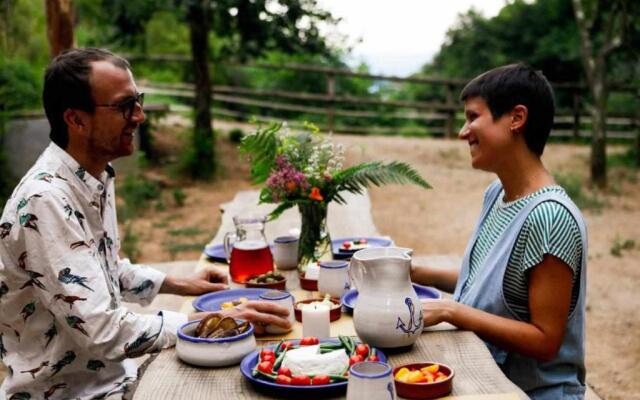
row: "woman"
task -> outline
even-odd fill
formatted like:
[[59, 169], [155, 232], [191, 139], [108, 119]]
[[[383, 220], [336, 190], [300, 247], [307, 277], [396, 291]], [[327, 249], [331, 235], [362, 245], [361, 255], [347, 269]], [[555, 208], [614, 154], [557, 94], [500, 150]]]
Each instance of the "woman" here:
[[414, 266], [411, 277], [414, 281], [454, 292], [453, 300], [436, 300], [423, 303], [425, 327], [445, 321], [465, 330], [472, 330], [484, 340], [494, 358], [508, 377], [534, 399], [583, 399], [585, 388], [584, 346], [585, 290], [587, 239], [584, 221], [578, 209], [545, 168], [540, 159], [553, 122], [554, 104], [552, 89], [543, 75], [525, 65], [519, 64], [495, 68], [473, 79], [463, 90], [460, 96], [465, 105], [465, 123], [458, 136], [469, 143], [472, 167], [495, 173], [499, 178], [486, 189], [481, 215], [467, 247], [460, 271], [445, 271], [424, 266]]

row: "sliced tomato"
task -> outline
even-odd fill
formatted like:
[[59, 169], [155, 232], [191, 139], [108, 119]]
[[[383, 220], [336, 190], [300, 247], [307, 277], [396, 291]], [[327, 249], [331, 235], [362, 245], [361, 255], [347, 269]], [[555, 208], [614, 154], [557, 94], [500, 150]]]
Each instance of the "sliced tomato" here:
[[363, 362], [364, 359], [359, 355], [356, 354], [356, 355], [351, 356], [349, 359], [349, 365], [352, 365], [361, 362]]
[[272, 370], [273, 368], [273, 362], [267, 361], [263, 361], [258, 364], [258, 370], [264, 373], [269, 374], [273, 374]]
[[286, 385], [291, 385], [292, 383], [292, 378], [288, 376], [284, 375], [278, 375], [275, 380], [276, 385], [277, 384]]
[[261, 349], [260, 356], [261, 360], [264, 356], [268, 355], [275, 356], [274, 350], [266, 348], [262, 350]]
[[286, 341], [281, 344], [280, 350], [291, 349], [293, 347], [293, 343], [289, 341]]
[[280, 367], [277, 372], [278, 375], [284, 375], [290, 377], [292, 376], [292, 373], [290, 369], [286, 367]]
[[368, 357], [369, 353], [369, 347], [365, 344], [358, 344], [355, 349], [355, 353], [360, 356], [364, 359]]
[[265, 362], [265, 361], [274, 363], [275, 361], [275, 355], [273, 354], [264, 354], [266, 355], [261, 355], [261, 362]]
[[378, 356], [374, 354], [374, 355], [369, 356], [367, 359], [367, 361], [372, 362], [376, 362], [380, 361], [379, 357]]
[[303, 346], [314, 345], [318, 344], [319, 343], [319, 339], [317, 337], [313, 337], [311, 336], [309, 337], [305, 337], [300, 340], [299, 344]]
[[312, 385], [322, 385], [329, 384], [330, 382], [330, 377], [326, 375], [317, 375], [312, 378]]
[[291, 377], [291, 384], [294, 385], [306, 386], [311, 385], [311, 379], [309, 376], [303, 375], [295, 375]]

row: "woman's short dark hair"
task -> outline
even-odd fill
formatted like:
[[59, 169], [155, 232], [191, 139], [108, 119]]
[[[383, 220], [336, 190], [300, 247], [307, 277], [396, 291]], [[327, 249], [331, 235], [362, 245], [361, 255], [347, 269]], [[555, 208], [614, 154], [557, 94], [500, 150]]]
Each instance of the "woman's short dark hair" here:
[[44, 78], [43, 101], [45, 112], [51, 128], [50, 139], [64, 150], [68, 144], [68, 131], [63, 115], [66, 110], [72, 108], [90, 112], [95, 110], [90, 81], [91, 63], [99, 61], [107, 61], [122, 69], [130, 69], [129, 63], [122, 58], [104, 49], [92, 48], [78, 48], [65, 50], [52, 61], [46, 70]]
[[474, 97], [481, 97], [487, 104], [494, 120], [499, 118], [511, 110], [517, 105], [525, 105], [528, 110], [528, 117], [524, 129], [524, 137], [529, 150], [541, 156], [552, 127], [555, 109], [553, 92], [551, 86], [542, 73], [523, 63], [499, 67], [488, 71], [476, 77], [467, 84], [462, 91], [460, 97], [462, 101]]

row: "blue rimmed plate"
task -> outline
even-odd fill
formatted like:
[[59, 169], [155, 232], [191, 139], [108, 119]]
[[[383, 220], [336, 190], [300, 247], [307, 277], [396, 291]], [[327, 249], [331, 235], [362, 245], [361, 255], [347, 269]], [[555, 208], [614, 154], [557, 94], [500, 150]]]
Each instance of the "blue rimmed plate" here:
[[[413, 283], [413, 287], [420, 300], [421, 299], [440, 299], [442, 296], [440, 292], [436, 289], [432, 287], [424, 286]], [[358, 295], [358, 291], [355, 289], [351, 289], [345, 293], [342, 297], [342, 303], [345, 308], [348, 312], [353, 312], [354, 307], [355, 307]]]
[[[252, 372], [258, 362], [259, 356], [259, 350], [246, 355], [240, 364], [240, 369], [245, 378], [258, 390], [272, 397], [281, 398], [310, 399], [323, 398], [342, 395], [346, 392], [348, 381], [337, 382], [324, 385], [308, 386], [281, 385], [267, 379], [253, 376]], [[374, 348], [381, 362], [387, 362], [386, 356], [379, 349]], [[339, 339], [323, 339], [319, 343], [339, 343]], [[290, 340], [295, 344], [299, 343], [299, 340]], [[273, 349], [276, 346], [266, 346]]]
[[258, 300], [259, 296], [263, 293], [273, 290], [274, 289], [247, 288], [245, 289], [236, 289], [207, 293], [196, 298], [192, 303], [193, 307], [199, 312], [206, 311], [220, 311], [222, 303], [235, 301], [242, 297], [245, 297], [250, 300]]
[[354, 241], [364, 239], [366, 239], [369, 246], [368, 248], [383, 247], [388, 247], [392, 245], [392, 240], [380, 237], [360, 237], [348, 237], [336, 238], [332, 240], [332, 251], [334, 259], [347, 259], [351, 257], [356, 250], [349, 250], [341, 249], [342, 244], [346, 241]]
[[206, 246], [203, 252], [211, 261], [222, 263], [227, 263], [226, 254], [223, 244], [216, 244], [212, 245]]

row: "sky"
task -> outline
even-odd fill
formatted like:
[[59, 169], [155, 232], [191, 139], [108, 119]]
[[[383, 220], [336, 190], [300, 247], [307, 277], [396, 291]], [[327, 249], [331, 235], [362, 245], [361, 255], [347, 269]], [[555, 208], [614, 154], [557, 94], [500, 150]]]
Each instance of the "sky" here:
[[405, 77], [418, 71], [421, 66], [432, 59], [444, 41], [446, 32], [457, 20], [457, 15], [465, 12], [473, 7], [487, 17], [494, 17], [504, 5], [506, 0], [318, 0], [318, 6], [343, 19], [337, 26], [337, 31], [348, 36], [347, 43], [353, 46], [353, 57], [346, 61], [352, 66], [357, 66], [362, 60], [368, 64], [372, 73]]

